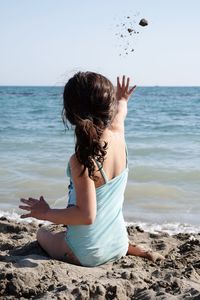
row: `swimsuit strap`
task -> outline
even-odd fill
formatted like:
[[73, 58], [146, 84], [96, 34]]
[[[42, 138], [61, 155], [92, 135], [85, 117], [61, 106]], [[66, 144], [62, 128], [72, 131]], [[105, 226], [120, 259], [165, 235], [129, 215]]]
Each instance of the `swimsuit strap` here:
[[125, 146], [126, 156], [126, 169], [128, 166], [128, 151], [127, 144], [125, 142]]
[[109, 181], [107, 176], [103, 168], [103, 167], [100, 162], [99, 162], [95, 159], [94, 159], [96, 163], [103, 178], [106, 184], [108, 181]]
[[[95, 159], [94, 159], [96, 163], [103, 178], [106, 184], [108, 181], [109, 181], [107, 176], [103, 168], [103, 167], [100, 162]], [[126, 143], [125, 144], [126, 158], [126, 169], [128, 166], [128, 151]]]

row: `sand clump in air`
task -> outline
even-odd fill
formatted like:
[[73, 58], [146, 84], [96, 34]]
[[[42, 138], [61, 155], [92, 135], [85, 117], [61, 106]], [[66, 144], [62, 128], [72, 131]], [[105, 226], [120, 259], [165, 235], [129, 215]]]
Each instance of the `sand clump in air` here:
[[124, 56], [134, 52], [135, 50], [135, 40], [136, 36], [140, 33], [140, 28], [138, 27], [143, 27], [148, 26], [148, 21], [144, 18], [143, 18], [139, 20], [139, 13], [137, 13], [132, 16], [124, 16], [116, 26], [117, 28], [117, 33], [115, 34], [118, 40], [118, 45], [120, 49], [119, 54], [119, 56]]
[[[35, 223], [18, 223], [14, 221], [9, 221], [3, 216], [0, 221], [0, 299], [58, 299], [62, 300], [67, 299], [88, 300], [93, 299], [97, 300], [112, 299], [126, 300], [127, 299], [146, 299], [150, 300], [161, 299], [200, 299], [200, 234], [193, 235], [187, 234], [180, 234], [172, 236], [165, 233], [155, 234], [144, 232], [138, 227], [129, 226], [127, 230], [132, 243], [141, 245], [145, 248], [154, 250], [165, 256], [165, 260], [154, 262], [139, 257], [127, 256], [122, 258], [117, 261], [93, 268], [82, 267], [51, 259], [40, 247], [36, 240], [36, 232], [39, 226]], [[49, 229], [59, 231], [64, 229], [63, 226], [49, 225]]]
[[144, 18], [140, 20], [139, 24], [140, 26], [144, 27], [148, 25], [148, 21]]

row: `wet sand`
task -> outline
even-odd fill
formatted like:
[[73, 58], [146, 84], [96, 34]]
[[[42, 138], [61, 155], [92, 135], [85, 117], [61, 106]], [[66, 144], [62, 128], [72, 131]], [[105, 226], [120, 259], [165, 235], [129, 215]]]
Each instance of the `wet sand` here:
[[[133, 243], [142, 245], [145, 249], [151, 249], [158, 252], [166, 257], [164, 261], [160, 261], [155, 263], [142, 258], [130, 256], [126, 256], [115, 262], [92, 268], [80, 267], [63, 262], [50, 259], [45, 252], [41, 249], [36, 240], [36, 232], [39, 224], [33, 223], [29, 224], [25, 223], [18, 223], [2, 217], [0, 220], [0, 299], [95, 299], [99, 300], [108, 299], [140, 299], [144, 300], [155, 299], [200, 299], [200, 235], [182, 234], [171, 236], [165, 233], [155, 234], [144, 232], [138, 227], [128, 227], [129, 238]], [[63, 230], [63, 226], [49, 225], [52, 230]]]

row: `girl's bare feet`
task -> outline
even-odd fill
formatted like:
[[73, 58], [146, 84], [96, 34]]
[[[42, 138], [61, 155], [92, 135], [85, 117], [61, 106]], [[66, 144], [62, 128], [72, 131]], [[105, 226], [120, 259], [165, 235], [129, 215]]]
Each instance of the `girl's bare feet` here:
[[138, 256], [149, 259], [150, 260], [154, 262], [158, 260], [162, 260], [166, 258], [157, 252], [154, 252], [150, 250], [145, 250], [141, 247], [136, 245], [133, 245], [129, 244], [128, 251], [127, 250], [127, 255], [131, 255]]

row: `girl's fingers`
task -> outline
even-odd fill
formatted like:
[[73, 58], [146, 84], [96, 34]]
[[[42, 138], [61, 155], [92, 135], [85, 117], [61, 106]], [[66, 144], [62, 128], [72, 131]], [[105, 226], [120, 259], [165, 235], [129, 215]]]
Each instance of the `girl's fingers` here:
[[29, 200], [22, 198], [21, 197], [20, 201], [27, 204], [29, 203]]
[[19, 208], [24, 210], [31, 211], [32, 208], [30, 206], [26, 206], [20, 205]]
[[26, 218], [31, 217], [31, 214], [30, 213], [28, 214], [21, 215], [21, 218]]
[[123, 75], [122, 82], [122, 89], [126, 88], [125, 87], [125, 75]]
[[128, 93], [129, 84], [130, 82], [130, 78], [128, 76], [126, 85], [125, 89]]
[[38, 201], [38, 199], [33, 198], [29, 198], [29, 201], [33, 203], [39, 202]]
[[117, 87], [121, 88], [121, 84], [120, 83], [119, 77], [117, 77]]
[[128, 92], [128, 95], [131, 95], [134, 90], [135, 90], [136, 86], [137, 85], [133, 86]]
[[26, 198], [21, 198], [20, 201], [26, 204], [31, 205], [32, 205], [38, 202], [38, 200], [33, 198], [25, 199]]

